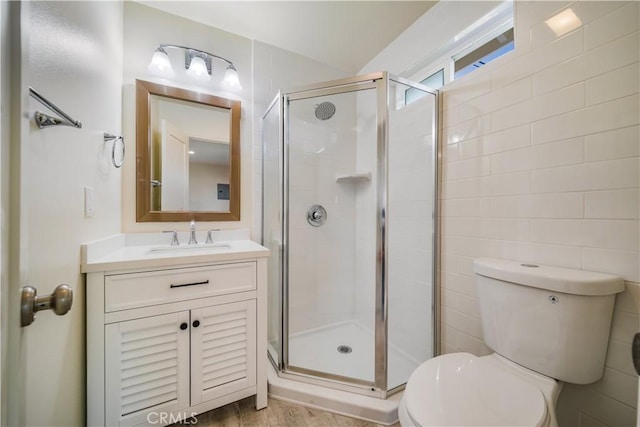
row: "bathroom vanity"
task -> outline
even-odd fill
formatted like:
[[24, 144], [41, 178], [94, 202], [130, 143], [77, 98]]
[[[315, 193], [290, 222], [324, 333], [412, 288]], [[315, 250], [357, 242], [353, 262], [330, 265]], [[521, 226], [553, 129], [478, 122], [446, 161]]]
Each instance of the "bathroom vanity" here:
[[168, 234], [118, 235], [82, 246], [82, 272], [86, 274], [87, 346], [87, 421], [90, 426], [114, 426], [165, 425], [186, 420], [195, 415], [252, 395], [256, 395], [256, 409], [262, 409], [267, 405], [266, 342], [266, 265], [267, 249], [249, 240], [247, 231], [217, 232], [216, 243], [170, 246]]

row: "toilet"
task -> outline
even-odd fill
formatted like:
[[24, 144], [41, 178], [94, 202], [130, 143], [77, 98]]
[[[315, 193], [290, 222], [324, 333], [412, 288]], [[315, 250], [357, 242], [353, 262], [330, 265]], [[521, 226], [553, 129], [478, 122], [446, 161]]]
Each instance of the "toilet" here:
[[398, 410], [401, 426], [557, 426], [555, 406], [563, 383], [588, 384], [599, 380], [603, 373], [615, 298], [615, 294], [624, 291], [624, 281], [616, 276], [586, 271], [530, 264], [491, 258], [479, 258], [474, 264], [484, 341], [495, 353], [480, 357], [467, 353], [452, 353], [436, 357], [420, 365], [409, 378]]

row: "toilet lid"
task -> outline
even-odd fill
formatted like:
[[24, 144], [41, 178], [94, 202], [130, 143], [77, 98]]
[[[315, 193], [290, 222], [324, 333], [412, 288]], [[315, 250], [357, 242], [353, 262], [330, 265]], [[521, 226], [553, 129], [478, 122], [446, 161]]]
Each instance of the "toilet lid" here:
[[407, 383], [404, 395], [407, 412], [417, 425], [428, 426], [539, 426], [545, 421], [547, 413], [547, 405], [541, 390], [496, 362], [494, 357], [479, 357], [466, 353], [455, 353], [437, 357], [426, 362], [416, 369]]

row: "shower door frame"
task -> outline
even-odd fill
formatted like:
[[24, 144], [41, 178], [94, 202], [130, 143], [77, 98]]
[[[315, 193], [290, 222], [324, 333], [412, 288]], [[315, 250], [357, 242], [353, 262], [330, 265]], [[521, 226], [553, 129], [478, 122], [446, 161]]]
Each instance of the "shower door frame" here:
[[[417, 83], [383, 72], [379, 72], [349, 78], [319, 83], [278, 92], [263, 117], [267, 116], [275, 106], [279, 106], [279, 135], [280, 161], [279, 176], [282, 199], [279, 207], [281, 220], [280, 269], [280, 303], [279, 330], [280, 336], [278, 360], [274, 360], [270, 352], [268, 356], [281, 377], [341, 389], [384, 399], [390, 395], [405, 388], [404, 384], [387, 391], [388, 371], [387, 361], [388, 351], [388, 337], [387, 324], [388, 308], [387, 233], [385, 220], [388, 209], [388, 134], [390, 81], [395, 82], [427, 92], [435, 96], [432, 123], [433, 170], [434, 193], [432, 254], [432, 314], [433, 328], [432, 345], [434, 357], [440, 354], [439, 342], [440, 318], [439, 302], [440, 298], [439, 282], [440, 270], [439, 256], [440, 236], [439, 222], [440, 168], [440, 143], [438, 123], [439, 99], [438, 91]], [[376, 91], [376, 120], [377, 124], [376, 139], [377, 150], [376, 159], [376, 253], [385, 255], [377, 258], [376, 268], [374, 381], [367, 381], [289, 365], [288, 349], [289, 333], [289, 214], [289, 160], [290, 132], [288, 128], [289, 120], [289, 101], [372, 89]], [[263, 163], [268, 158], [263, 152]], [[263, 207], [264, 203], [264, 183], [263, 179]], [[263, 215], [263, 233], [264, 237], [264, 219]]]

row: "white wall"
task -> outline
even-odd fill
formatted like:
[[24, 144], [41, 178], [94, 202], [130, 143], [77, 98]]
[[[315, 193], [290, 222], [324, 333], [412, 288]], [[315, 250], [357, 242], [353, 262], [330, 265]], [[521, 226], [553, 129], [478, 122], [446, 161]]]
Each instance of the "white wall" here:
[[[443, 162], [442, 257], [442, 344], [444, 352], [465, 351], [483, 355], [491, 351], [483, 344], [471, 260], [482, 255], [618, 274], [626, 280], [627, 291], [617, 297], [604, 379], [590, 386], [566, 385], [559, 399], [559, 419], [561, 426], [610, 425], [634, 425], [637, 401], [637, 379], [630, 361], [631, 334], [638, 330], [640, 306], [640, 273], [638, 268], [639, 106], [638, 102], [639, 14], [638, 2], [516, 2], [516, 50], [442, 89]], [[569, 34], [556, 38], [543, 21], [568, 5], [582, 21], [582, 25]], [[399, 37], [394, 46], [409, 53], [427, 34], [411, 32], [412, 37]], [[395, 67], [408, 67], [417, 59], [406, 55]]]
[[[22, 286], [28, 284], [37, 287], [38, 295], [50, 294], [59, 283], [68, 283], [74, 290], [73, 308], [66, 316], [58, 317], [51, 312], [39, 313], [35, 323], [22, 331], [24, 351], [26, 414], [23, 425], [36, 426], [81, 425], [85, 424], [85, 331], [84, 280], [80, 272], [80, 247], [82, 243], [120, 232], [121, 172], [111, 165], [110, 148], [103, 140], [103, 131], [121, 135], [121, 116], [122, 4], [118, 2], [30, 2], [23, 20], [27, 38], [24, 52], [24, 84], [32, 86], [73, 117], [82, 122], [82, 129], [59, 127], [40, 130], [32, 125], [22, 141], [23, 156], [21, 164], [23, 208], [21, 214], [24, 224], [21, 239]], [[85, 219], [83, 209], [83, 190], [85, 186], [93, 187], [95, 196], [95, 215]], [[29, 121], [36, 110], [49, 112], [32, 98], [28, 101]], [[133, 155], [124, 160], [130, 164], [136, 163]]]

